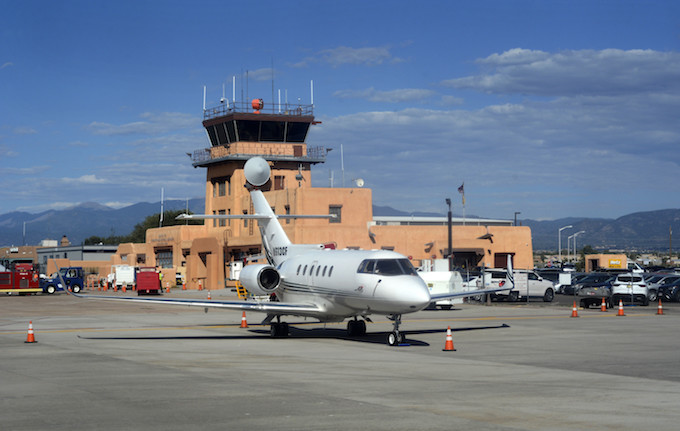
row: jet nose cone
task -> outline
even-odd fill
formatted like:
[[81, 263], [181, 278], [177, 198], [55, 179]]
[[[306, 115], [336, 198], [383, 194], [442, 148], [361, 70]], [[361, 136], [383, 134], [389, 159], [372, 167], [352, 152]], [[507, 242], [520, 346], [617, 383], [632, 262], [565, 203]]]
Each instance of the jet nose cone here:
[[413, 286], [409, 291], [408, 298], [406, 302], [410, 309], [416, 311], [424, 308], [429, 305], [431, 299], [429, 291], [426, 285], [424, 283], [421, 285]]

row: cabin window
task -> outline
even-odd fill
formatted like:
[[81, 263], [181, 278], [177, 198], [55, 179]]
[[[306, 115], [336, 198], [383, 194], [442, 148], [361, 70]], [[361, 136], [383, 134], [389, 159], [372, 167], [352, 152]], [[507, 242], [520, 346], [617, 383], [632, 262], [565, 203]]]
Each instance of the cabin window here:
[[333, 266], [331, 266], [329, 270], [328, 275], [330, 277], [332, 273], [333, 269]]
[[312, 276], [314, 271], [314, 265], [312, 265], [310, 269], [310, 271], [309, 275]]
[[321, 268], [320, 264], [317, 268], [316, 274], [317, 278], [319, 275], [319, 273]]
[[307, 274], [306, 273], [307, 265], [305, 265], [303, 269], [303, 275]]
[[408, 259], [368, 259], [363, 261], [362, 261], [357, 270], [358, 273], [377, 274], [391, 276], [392, 275], [418, 275]]
[[322, 276], [325, 276], [326, 275], [327, 267], [328, 266], [324, 266], [322, 274]]
[[299, 265], [297, 269], [297, 271], [296, 275], [299, 275], [300, 274], [301, 266], [303, 265]]

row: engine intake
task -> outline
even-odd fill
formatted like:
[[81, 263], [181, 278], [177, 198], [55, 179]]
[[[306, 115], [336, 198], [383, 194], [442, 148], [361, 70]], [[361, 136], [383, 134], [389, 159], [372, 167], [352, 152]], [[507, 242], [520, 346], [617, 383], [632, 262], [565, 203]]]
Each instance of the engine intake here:
[[279, 273], [275, 268], [270, 265], [264, 264], [250, 264], [252, 265], [247, 265], [241, 270], [239, 280], [246, 290], [253, 295], [268, 295], [275, 292], [280, 285], [281, 278]]

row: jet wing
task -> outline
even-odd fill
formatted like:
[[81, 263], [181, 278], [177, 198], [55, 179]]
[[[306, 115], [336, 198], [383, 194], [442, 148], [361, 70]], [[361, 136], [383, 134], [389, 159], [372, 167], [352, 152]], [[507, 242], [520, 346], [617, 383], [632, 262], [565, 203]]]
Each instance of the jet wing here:
[[481, 295], [498, 292], [501, 291], [510, 290], [514, 287], [512, 283], [509, 283], [509, 286], [502, 287], [490, 289], [480, 289], [463, 292], [447, 293], [437, 294], [431, 295], [432, 301], [437, 301], [455, 298], [466, 297]]
[[219, 308], [232, 310], [262, 312], [263, 313], [273, 314], [305, 316], [315, 317], [323, 313], [324, 310], [313, 304], [274, 302], [260, 302], [209, 300], [195, 299], [164, 298], [146, 297], [142, 298], [138, 297], [119, 297], [96, 295], [84, 295], [74, 293], [67, 289], [68, 293], [76, 297], [86, 299], [136, 302], [149, 304], [174, 305], [207, 308]]

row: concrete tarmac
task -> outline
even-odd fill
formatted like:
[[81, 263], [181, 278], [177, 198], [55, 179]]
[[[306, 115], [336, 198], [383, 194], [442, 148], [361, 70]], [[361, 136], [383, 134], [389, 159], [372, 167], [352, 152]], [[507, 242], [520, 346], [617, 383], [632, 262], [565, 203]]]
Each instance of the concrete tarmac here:
[[[66, 295], [23, 297], [0, 297], [0, 416], [3, 430], [190, 430], [412, 430], [417, 429], [440, 430], [677, 430], [680, 416], [680, 307], [666, 307], [664, 316], [656, 316], [656, 306], [625, 308], [626, 316], [616, 316], [616, 311], [580, 310], [578, 318], [571, 318], [571, 307], [539, 303], [481, 305], [463, 304], [450, 311], [424, 311], [403, 317], [402, 325], [408, 346], [390, 347], [385, 342], [392, 323], [382, 316], [374, 316], [365, 338], [347, 338], [344, 324], [321, 324], [290, 316], [291, 336], [286, 339], [270, 339], [268, 326], [257, 325], [264, 316], [248, 312], [248, 329], [239, 328], [242, 313], [191, 308], [77, 299]], [[452, 328], [455, 351], [443, 351], [447, 325]], [[177, 292], [165, 296], [206, 298], [205, 292]], [[37, 344], [26, 344], [28, 321], [32, 320]], [[213, 291], [213, 300], [232, 295], [228, 291]]]

